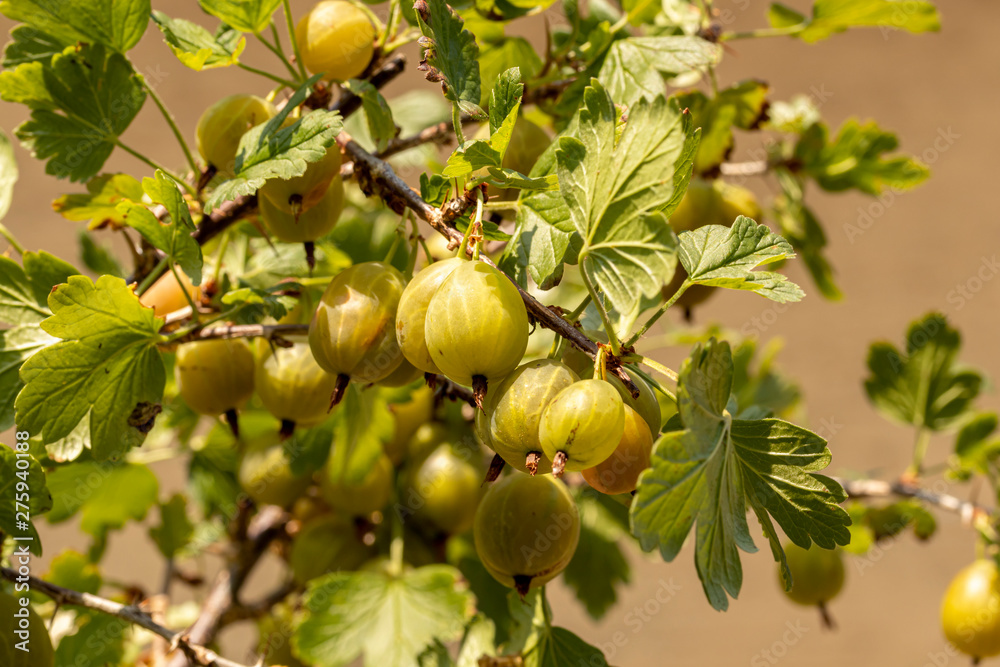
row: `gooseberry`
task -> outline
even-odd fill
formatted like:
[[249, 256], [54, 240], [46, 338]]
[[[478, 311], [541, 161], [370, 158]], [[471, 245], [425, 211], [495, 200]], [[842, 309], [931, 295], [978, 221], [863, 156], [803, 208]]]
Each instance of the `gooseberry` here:
[[233, 176], [240, 139], [252, 127], [267, 121], [276, 114], [276, 110], [271, 103], [259, 97], [248, 94], [238, 94], [226, 97], [212, 105], [202, 114], [197, 125], [196, 134], [197, 147], [201, 157], [221, 174], [228, 176]]
[[949, 585], [942, 602], [941, 613], [943, 631], [948, 641], [960, 651], [971, 656], [976, 660], [1000, 654], [1000, 575], [996, 561], [989, 559], [980, 559], [958, 572]]
[[482, 261], [473, 260], [465, 262], [451, 272], [431, 298], [426, 310], [425, 339], [432, 360], [441, 372], [456, 383], [473, 387], [478, 405], [482, 407], [489, 381], [502, 379], [519, 364], [527, 346], [528, 336], [528, 322], [526, 309], [517, 288], [503, 273]]
[[608, 382], [598, 379], [590, 379], [577, 382], [560, 391], [549, 403], [543, 411], [539, 425], [539, 438], [544, 454], [552, 460], [554, 473], [558, 476], [565, 471], [581, 471], [595, 466], [607, 459], [618, 446], [624, 433], [624, 404], [617, 390]]
[[[185, 291], [197, 305], [201, 295], [201, 289], [193, 285], [185, 273], [179, 271], [176, 277], [173, 271], [168, 271], [151, 284], [139, 298], [140, 304], [153, 309], [156, 315], [162, 317], [181, 309], [189, 306], [189, 302], [185, 295]], [[177, 276], [181, 277], [179, 283]]]
[[258, 199], [261, 219], [269, 233], [280, 241], [295, 243], [313, 242], [331, 231], [337, 223], [343, 210], [343, 184], [338, 174], [332, 181], [323, 193], [322, 197], [312, 206], [297, 213], [284, 211], [270, 199], [263, 197]]
[[323, 73], [325, 79], [343, 81], [360, 76], [368, 66], [374, 53], [375, 29], [366, 13], [345, 0], [323, 0], [315, 5], [297, 24], [295, 32], [303, 63], [312, 74]]
[[197, 413], [212, 416], [226, 413], [232, 423], [236, 410], [244, 406], [253, 393], [255, 360], [249, 344], [245, 340], [237, 339], [211, 339], [191, 342], [178, 346], [175, 365], [175, 377], [180, 395], [188, 406]]
[[329, 572], [355, 570], [375, 555], [375, 551], [361, 539], [353, 522], [334, 515], [327, 515], [312, 520], [304, 524], [293, 540], [289, 554], [289, 565], [296, 582], [302, 585]]
[[292, 473], [290, 462], [276, 434], [268, 434], [257, 439], [246, 445], [241, 457], [238, 475], [239, 484], [258, 505], [276, 505], [282, 507], [287, 507], [296, 501], [304, 493], [310, 482], [308, 475], [296, 475]]
[[295, 425], [312, 426], [323, 421], [327, 417], [330, 394], [335, 390], [336, 378], [321, 368], [314, 359], [308, 343], [304, 340], [294, 340], [291, 347], [272, 347], [261, 340], [254, 379], [256, 391], [266, 409], [274, 416], [282, 421], [282, 433], [289, 436]]
[[[579, 380], [575, 373], [561, 362], [545, 359], [523, 364], [513, 371], [491, 394], [487, 413], [490, 445], [507, 463], [516, 469], [534, 474], [551, 472], [552, 465], [551, 459], [543, 453], [539, 437], [539, 426], [543, 412], [556, 395]], [[533, 465], [528, 466], [527, 457], [532, 454]]]
[[381, 509], [388, 503], [392, 495], [394, 479], [393, 466], [388, 457], [383, 454], [376, 459], [371, 468], [361, 480], [349, 480], [341, 471], [335, 472], [331, 465], [327, 465], [322, 473], [320, 486], [323, 497], [332, 507], [348, 513], [353, 516], [364, 516]]
[[272, 205], [282, 212], [297, 215], [312, 208], [323, 199], [332, 183], [338, 178], [341, 164], [341, 153], [338, 146], [329, 147], [323, 159], [307, 164], [306, 170], [302, 175], [287, 179], [273, 178], [268, 180], [259, 188], [258, 193]]
[[444, 533], [452, 535], [464, 532], [472, 527], [481, 494], [482, 471], [466, 458], [457, 455], [448, 443], [439, 446], [423, 460], [412, 474], [403, 501], [407, 507], [412, 508], [414, 516]]
[[826, 609], [826, 603], [836, 597], [842, 589], [845, 578], [845, 570], [841, 554], [838, 550], [823, 549], [814, 544], [809, 550], [790, 543], [783, 546], [792, 581], [792, 588], [784, 592], [788, 598], [800, 605], [819, 606], [825, 626], [832, 627], [833, 623]]
[[395, 371], [403, 358], [396, 340], [394, 323], [397, 305], [404, 286], [404, 279], [398, 270], [382, 262], [367, 262], [349, 267], [336, 276], [325, 291], [309, 327], [309, 342], [314, 358], [323, 369], [337, 376], [337, 388], [331, 398], [333, 404], [338, 403], [349, 380], [368, 383], [381, 380]]
[[564, 485], [549, 475], [532, 476], [515, 474], [503, 478], [494, 483], [484, 495], [475, 516], [474, 535], [476, 550], [484, 566], [497, 581], [516, 590], [523, 596], [531, 589], [544, 585], [564, 570], [571, 560], [579, 541], [580, 521], [576, 504]]
[[442, 372], [434, 362], [428, 350], [425, 338], [426, 315], [429, 302], [443, 282], [456, 269], [466, 262], [460, 258], [450, 258], [432, 263], [415, 275], [407, 285], [400, 299], [396, 320], [396, 337], [403, 354], [412, 365], [424, 372], [438, 374]]
[[595, 466], [582, 471], [583, 477], [591, 487], [605, 494], [618, 494], [629, 493], [635, 490], [640, 473], [650, 466], [653, 438], [645, 419], [635, 410], [627, 405], [623, 408], [625, 413], [624, 434], [616, 449], [607, 459]]

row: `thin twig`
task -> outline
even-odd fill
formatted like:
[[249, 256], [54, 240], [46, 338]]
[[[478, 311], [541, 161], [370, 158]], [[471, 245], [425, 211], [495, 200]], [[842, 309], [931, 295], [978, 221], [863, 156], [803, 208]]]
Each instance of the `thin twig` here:
[[900, 481], [891, 482], [877, 479], [848, 479], [834, 478], [845, 490], [851, 499], [878, 498], [894, 496], [917, 499], [945, 510], [958, 514], [962, 520], [971, 524], [977, 520], [990, 517], [990, 509], [972, 502], [963, 500], [953, 495], [933, 492], [911, 483]]
[[[403, 54], [397, 53], [375, 68], [368, 80], [378, 90], [402, 73], [405, 67], [406, 59]], [[361, 107], [361, 98], [343, 88], [339, 99], [329, 109], [341, 112], [341, 116], [346, 117]]]
[[[182, 651], [186, 657], [181, 657], [203, 667], [249, 667], [242, 663], [238, 663], [224, 658], [202, 645], [194, 641], [184, 633], [169, 629], [155, 622], [150, 615], [135, 606], [126, 605], [91, 594], [80, 592], [53, 584], [29, 574], [27, 580], [31, 590], [39, 592], [51, 598], [60, 606], [69, 605], [82, 607], [116, 617], [147, 630], [163, 638], [172, 646]], [[12, 582], [23, 581], [25, 576], [12, 569], [0, 566], [0, 576]]]
[[754, 161], [731, 163], [722, 163], [719, 168], [723, 176], [753, 176], [762, 175], [768, 172], [772, 166], [767, 160], [758, 160]]

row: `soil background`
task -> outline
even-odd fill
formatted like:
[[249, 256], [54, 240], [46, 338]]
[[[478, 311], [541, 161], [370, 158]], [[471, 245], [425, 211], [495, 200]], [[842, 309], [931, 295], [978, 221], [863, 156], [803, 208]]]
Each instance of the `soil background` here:
[[[697, 312], [697, 319], [785, 341], [780, 366], [804, 388], [807, 423], [829, 437], [834, 472], [854, 471], [892, 478], [908, 464], [913, 434], [880, 418], [868, 404], [862, 390], [867, 347], [875, 338], [899, 342], [909, 321], [933, 309], [943, 312], [964, 334], [961, 359], [996, 377], [1000, 372], [997, 331], [1000, 326], [1000, 226], [996, 213], [1000, 43], [994, 33], [1000, 22], [1000, 3], [953, 0], [941, 4], [943, 31], [925, 35], [859, 29], [811, 46], [786, 38], [733, 42], [718, 73], [722, 86], [753, 76], [771, 83], [773, 100], [812, 93], [832, 128], [853, 115], [897, 132], [904, 150], [931, 164], [932, 179], [912, 192], [885, 194], [880, 201], [852, 194], [834, 196], [811, 191], [811, 201], [829, 236], [829, 254], [846, 297], [840, 304], [823, 301], [795, 261], [786, 271], [811, 294], [802, 303], [784, 307], [748, 294], [723, 293]], [[864, 559], [849, 559], [847, 588], [831, 607], [840, 625], [836, 632], [824, 631], [814, 610], [794, 606], [780, 593], [766, 542], [756, 533], [760, 552], [742, 557], [745, 573], [742, 593], [725, 614], [713, 611], [705, 599], [694, 569], [691, 543], [671, 564], [632, 550], [633, 583], [623, 591], [619, 602], [599, 623], [589, 619], [562, 585], [550, 586], [556, 621], [602, 648], [611, 664], [627, 667], [678, 665], [925, 665], [968, 664], [966, 658], [949, 656], [937, 622], [940, 598], [952, 574], [975, 557], [973, 535], [954, 515], [939, 513], [940, 532], [926, 545], [906, 536], [882, 546]], [[181, 127], [191, 138], [201, 109], [224, 95], [248, 90], [265, 91], [264, 81], [242, 71], [222, 70], [195, 73], [178, 64], [152, 26], [131, 56], [174, 112]], [[20, 147], [16, 149], [22, 175], [6, 223], [29, 249], [42, 248], [76, 262], [76, 226], [51, 212], [51, 200], [83, 186], [56, 181]], [[163, 572], [141, 525], [113, 535], [102, 568], [115, 579], [156, 590]], [[179, 150], [150, 101], [123, 138], [167, 164], [182, 164]], [[716, 0], [725, 28], [765, 27], [767, 2]], [[87, 540], [72, 523], [43, 528], [47, 557], [34, 567], [44, 573], [49, 558], [64, 548], [87, 549]], [[222, 635], [225, 656], [250, 661], [248, 628], [236, 626]], [[184, 488], [179, 465], [156, 464], [162, 496]], [[153, 1], [154, 9], [197, 20], [201, 15], [194, 1]], [[410, 87], [429, 86], [413, 68], [418, 58], [411, 57], [406, 75], [385, 91], [388, 97]], [[26, 116], [22, 107], [0, 103], [0, 126], [10, 133]], [[118, 151], [105, 169], [147, 175], [148, 168]], [[261, 45], [250, 42], [244, 60], [270, 69], [275, 63]], [[933, 440], [928, 464], [946, 461], [952, 436]], [[258, 590], [274, 577], [275, 563], [266, 561], [251, 581]], [[734, 160], [752, 158], [753, 139], [743, 140]], [[762, 193], [776, 188], [768, 179], [751, 179], [747, 185]], [[656, 356], [675, 365], [683, 350], [659, 350]], [[1000, 409], [995, 392], [981, 399], [982, 408]], [[957, 489], [990, 503], [985, 489]], [[310, 2], [292, 0], [296, 15], [304, 14]], [[798, 0], [787, 3], [805, 12], [809, 3]], [[516, 22], [512, 31], [538, 36]], [[964, 286], [971, 298], [958, 297], [957, 287]]]

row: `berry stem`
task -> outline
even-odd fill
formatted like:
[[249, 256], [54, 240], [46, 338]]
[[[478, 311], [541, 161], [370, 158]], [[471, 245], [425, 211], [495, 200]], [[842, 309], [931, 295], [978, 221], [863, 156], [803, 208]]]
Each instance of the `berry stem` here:
[[224, 417], [234, 437], [238, 440], [240, 435], [239, 430], [238, 414], [236, 408], [230, 408], [224, 412]]
[[237, 66], [244, 70], [258, 75], [294, 90], [298, 87], [295, 82], [277, 76], [266, 71], [248, 65], [242, 62], [238, 62]]
[[822, 626], [828, 630], [836, 630], [837, 625], [825, 602], [820, 602], [818, 606], [821, 618]]
[[296, 425], [296, 423], [292, 420], [282, 419], [279, 431], [279, 436], [281, 441], [284, 441], [288, 439], [293, 435]]
[[279, 58], [286, 68], [293, 79], [298, 79], [299, 74], [292, 65], [285, 55], [282, 46], [279, 33], [276, 25], [273, 21], [270, 26], [274, 41], [273, 45], [264, 38], [260, 33], [255, 36], [270, 50]]
[[488, 387], [488, 381], [486, 377], [481, 375], [476, 375], [472, 377], [473, 393], [476, 405], [479, 409], [485, 413], [485, 410], [483, 406], [487, 395]]
[[495, 454], [491, 462], [482, 485], [481, 486], [485, 485], [498, 479], [506, 463], [504, 459], [499, 454]]
[[350, 377], [347, 375], [342, 373], [337, 376], [337, 381], [334, 390], [331, 395], [331, 400], [328, 412], [341, 402], [350, 382]]
[[556, 478], [560, 478], [563, 476], [568, 459], [568, 455], [565, 451], [559, 450], [553, 459], [553, 474]]
[[142, 81], [143, 86], [159, 110], [166, 121], [179, 144], [182, 150], [186, 160], [191, 170], [195, 174], [199, 174], [200, 170], [186, 141], [177, 125], [173, 116], [153, 88], [148, 83], [144, 77], [140, 77]]
[[678, 290], [649, 318], [643, 326], [624, 343], [625, 347], [632, 347], [655, 323], [682, 295], [694, 283], [686, 278]]
[[452, 108], [452, 119], [453, 127], [459, 148], [463, 146], [465, 142], [465, 137], [462, 129], [461, 112], [457, 103], [453, 103]]
[[531, 476], [534, 476], [537, 472], [538, 465], [541, 460], [541, 454], [535, 450], [526, 454], [525, 466]]
[[916, 434], [912, 461], [904, 475], [904, 479], [911, 481], [918, 480], [923, 470], [923, 462], [927, 453], [930, 441], [931, 432], [927, 429], [921, 426], [917, 430]]
[[298, 67], [301, 80], [304, 81], [309, 78], [306, 72], [304, 64], [301, 55], [300, 49], [295, 32], [295, 28], [289, 0], [282, 0], [283, 10], [286, 22], [286, 26], [288, 31], [296, 63]]
[[23, 255], [25, 251], [24, 247], [18, 241], [6, 226], [0, 223], [0, 234], [7, 240], [10, 245], [19, 255]]
[[599, 297], [597, 290], [592, 281], [588, 271], [589, 263], [589, 255], [580, 256], [581, 273], [588, 291], [598, 311], [607, 334], [613, 355], [617, 357], [621, 355], [622, 346], [614, 327], [610, 321], [610, 317], [603, 303]]

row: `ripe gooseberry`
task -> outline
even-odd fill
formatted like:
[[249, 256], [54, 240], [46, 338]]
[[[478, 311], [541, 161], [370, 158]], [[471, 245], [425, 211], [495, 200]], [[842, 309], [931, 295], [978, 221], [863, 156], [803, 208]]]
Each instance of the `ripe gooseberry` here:
[[336, 378], [321, 368], [314, 359], [307, 341], [298, 339], [289, 348], [273, 347], [261, 340], [254, 379], [256, 391], [267, 411], [282, 421], [282, 435], [290, 436], [296, 425], [308, 427], [318, 424], [326, 418], [328, 411], [329, 397], [336, 387]]
[[320, 198], [309, 209], [303, 209], [298, 213], [283, 210], [270, 199], [263, 197], [259, 198], [260, 217], [269, 233], [280, 241], [292, 243], [310, 243], [329, 233], [339, 220], [343, 209], [343, 186], [341, 178], [337, 175], [325, 190]]
[[783, 546], [792, 581], [792, 588], [784, 592], [788, 598], [798, 604], [806, 606], [819, 606], [824, 624], [828, 627], [833, 627], [833, 622], [826, 609], [826, 603], [837, 596], [843, 587], [845, 576], [845, 570], [841, 554], [838, 550], [823, 549], [814, 544], [808, 550], [791, 543]]
[[397, 305], [404, 286], [402, 274], [393, 267], [381, 262], [367, 262], [349, 267], [336, 276], [325, 290], [309, 328], [309, 342], [314, 358], [323, 369], [337, 376], [337, 386], [331, 397], [332, 406], [339, 402], [350, 380], [367, 383], [379, 381], [392, 373], [403, 359], [396, 340], [394, 323]]
[[425, 336], [426, 315], [429, 302], [443, 282], [456, 269], [466, 262], [461, 258], [454, 257], [432, 263], [415, 275], [407, 285], [400, 299], [396, 320], [396, 337], [403, 354], [412, 365], [427, 373], [441, 374], [441, 371], [434, 362], [427, 347]]
[[[0, 665], [15, 667], [54, 667], [54, 652], [46, 623], [35, 611], [31, 605], [23, 606], [18, 598], [0, 590]], [[21, 641], [15, 631], [26, 632], [30, 640], [30, 651], [16, 649], [15, 643]], [[18, 622], [26, 619], [26, 628]], [[14, 614], [26, 614], [27, 618], [19, 617]]]
[[646, 422], [638, 412], [626, 404], [624, 408], [625, 416], [624, 434], [616, 449], [607, 459], [595, 466], [582, 471], [582, 475], [589, 485], [602, 493], [611, 495], [629, 493], [635, 490], [640, 473], [650, 466], [653, 437]]
[[623, 437], [625, 420], [624, 404], [617, 390], [608, 382], [598, 379], [590, 379], [577, 382], [560, 391], [548, 404], [542, 414], [539, 426], [539, 438], [544, 454], [552, 460], [554, 475], [559, 476], [565, 471], [581, 471], [595, 466], [607, 459], [615, 450]]
[[353, 522], [335, 515], [326, 515], [312, 520], [304, 524], [293, 540], [289, 554], [289, 565], [295, 581], [301, 585], [330, 572], [356, 570], [375, 555], [375, 551], [361, 539]]
[[276, 434], [267, 434], [247, 444], [241, 456], [237, 477], [240, 485], [258, 505], [275, 505], [286, 508], [293, 503], [302, 495], [309, 484], [309, 475], [293, 475], [290, 462]]
[[549, 475], [533, 476], [514, 474], [498, 480], [486, 492], [476, 513], [474, 527], [474, 540], [477, 552], [484, 566], [497, 581], [517, 590], [523, 597], [529, 590], [543, 585], [561, 573], [570, 562], [578, 544], [580, 532], [580, 519], [576, 504], [564, 485]]
[[[306, 170], [302, 175], [287, 179], [273, 178], [268, 180], [259, 188], [258, 193], [279, 211], [296, 216], [310, 209], [324, 199], [330, 187], [340, 177], [341, 153], [338, 146], [329, 147], [323, 159], [307, 164]], [[342, 200], [342, 183], [341, 193], [338, 199]]]
[[471, 461], [456, 454], [449, 444], [442, 444], [423, 460], [411, 475], [404, 501], [407, 506], [412, 509], [415, 517], [442, 532], [451, 535], [463, 533], [473, 526], [476, 511], [481, 495], [482, 473]]
[[295, 32], [304, 66], [313, 74], [323, 73], [326, 79], [343, 81], [360, 76], [371, 61], [374, 51], [375, 29], [366, 13], [349, 2], [342, 0], [323, 0], [315, 5], [297, 24]]
[[[197, 305], [201, 297], [201, 291], [199, 287], [195, 287], [185, 273], [179, 271], [176, 277], [173, 271], [169, 271], [157, 279], [138, 299], [142, 305], [153, 309], [155, 314], [161, 317], [189, 306], [189, 302], [184, 293], [186, 292]], [[181, 277], [179, 283], [177, 276]]]
[[234, 175], [236, 157], [240, 140], [249, 129], [272, 118], [277, 112], [271, 103], [259, 97], [248, 94], [238, 94], [226, 97], [209, 107], [200, 117], [196, 130], [197, 149], [204, 160], [221, 174], [228, 176]]
[[371, 468], [361, 480], [351, 480], [345, 477], [343, 472], [335, 472], [331, 465], [327, 465], [321, 474], [320, 490], [324, 498], [330, 506], [348, 513], [353, 516], [364, 516], [381, 509], [388, 503], [392, 495], [394, 479], [393, 466], [388, 457], [383, 454], [376, 459]]
[[943, 631], [948, 641], [960, 651], [973, 657], [975, 661], [1000, 654], [1000, 575], [996, 561], [989, 559], [980, 559], [959, 571], [949, 585], [942, 602], [941, 615]]
[[197, 413], [212, 416], [224, 414], [236, 433], [236, 410], [244, 406], [253, 393], [255, 362], [250, 346], [244, 339], [232, 339], [213, 339], [190, 342], [178, 347], [175, 364], [175, 377], [179, 393], [187, 405]]
[[489, 407], [487, 411], [490, 445], [512, 467], [531, 474], [552, 472], [552, 461], [543, 452], [539, 437], [539, 427], [543, 412], [556, 395], [579, 380], [575, 373], [561, 362], [546, 359], [524, 363], [509, 374], [497, 388], [490, 392]]
[[450, 379], [459, 384], [473, 387], [477, 403], [482, 408], [489, 381], [501, 379], [519, 364], [527, 346], [528, 336], [528, 322], [526, 309], [517, 288], [503, 273], [482, 261], [473, 260], [465, 262], [451, 272], [431, 298], [426, 310], [425, 331], [426, 344], [435, 365]]

